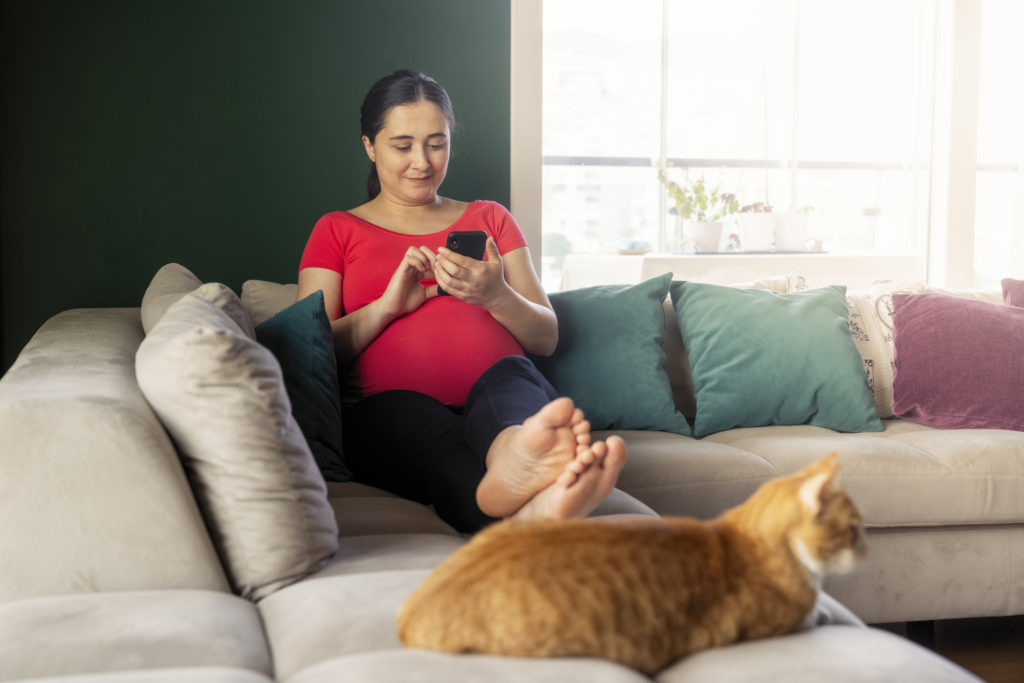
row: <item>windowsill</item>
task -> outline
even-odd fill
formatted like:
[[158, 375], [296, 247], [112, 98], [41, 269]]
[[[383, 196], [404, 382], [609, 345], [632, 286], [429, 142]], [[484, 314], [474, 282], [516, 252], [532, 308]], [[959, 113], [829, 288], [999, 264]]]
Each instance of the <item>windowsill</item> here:
[[749, 253], [721, 252], [695, 254], [651, 253], [638, 255], [628, 254], [570, 254], [565, 259], [560, 290], [606, 284], [635, 284], [668, 272], [672, 273], [676, 279], [715, 284], [728, 285], [786, 273], [796, 273], [805, 277], [809, 286], [844, 285], [849, 289], [862, 289], [879, 280], [926, 280], [926, 254], [836, 254], [824, 252]]

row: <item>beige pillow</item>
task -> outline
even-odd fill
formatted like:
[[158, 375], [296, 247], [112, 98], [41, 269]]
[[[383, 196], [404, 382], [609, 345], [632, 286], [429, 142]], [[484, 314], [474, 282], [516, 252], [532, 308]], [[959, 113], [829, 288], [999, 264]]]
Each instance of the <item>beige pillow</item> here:
[[282, 284], [260, 280], [249, 280], [243, 283], [241, 300], [252, 321], [252, 325], [258, 325], [297, 301], [298, 287], [296, 283]]
[[893, 417], [892, 407], [894, 367], [893, 314], [892, 294], [938, 293], [1002, 303], [1001, 292], [977, 290], [952, 290], [930, 287], [920, 281], [880, 281], [866, 289], [847, 292], [847, 298], [850, 309], [850, 331], [862, 359], [878, 416], [883, 419]]
[[141, 304], [141, 315], [143, 328], [147, 335], [171, 305], [187, 294], [193, 291], [203, 284], [190, 270], [177, 263], [169, 263], [158, 270], [145, 292]]
[[237, 322], [247, 317], [238, 297], [224, 285], [211, 282], [173, 304], [141, 344], [136, 356], [136, 373], [142, 391], [175, 442], [213, 538], [237, 593], [254, 601], [321, 568], [337, 549], [337, 525], [326, 496], [326, 487], [298, 425], [293, 418], [278, 363], [269, 351], [255, 341], [250, 329]]

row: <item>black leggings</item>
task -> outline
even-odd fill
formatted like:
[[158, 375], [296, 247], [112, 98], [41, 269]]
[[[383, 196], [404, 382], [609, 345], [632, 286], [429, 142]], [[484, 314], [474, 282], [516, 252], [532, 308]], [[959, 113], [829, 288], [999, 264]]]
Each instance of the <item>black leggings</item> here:
[[475, 383], [462, 410], [447, 406], [427, 395], [412, 391], [396, 390], [379, 393], [365, 398], [343, 412], [343, 443], [345, 460], [356, 480], [434, 507], [440, 517], [461, 532], [472, 533], [495, 521], [480, 510], [476, 502], [476, 490], [486, 471], [485, 460], [488, 449], [496, 436], [506, 427], [520, 424], [559, 395], [528, 358], [509, 355], [491, 366]]

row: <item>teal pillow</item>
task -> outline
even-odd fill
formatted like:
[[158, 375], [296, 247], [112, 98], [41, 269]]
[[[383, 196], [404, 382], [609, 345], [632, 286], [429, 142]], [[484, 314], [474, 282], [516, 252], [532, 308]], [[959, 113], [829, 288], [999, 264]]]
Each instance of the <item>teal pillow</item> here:
[[293, 414], [326, 481], [349, 481], [353, 476], [343, 461], [340, 397], [340, 390], [330, 322], [325, 311], [323, 293], [319, 290], [281, 311], [255, 327], [257, 341], [271, 351], [280, 365]]
[[582, 409], [594, 429], [646, 429], [691, 434], [687, 421], [675, 408], [666, 369], [666, 358], [662, 347], [666, 334], [666, 320], [662, 303], [667, 296], [671, 273], [635, 285], [596, 286], [550, 294], [549, 298], [558, 318], [559, 343], [552, 357], [530, 357], [560, 394], [568, 396]]
[[810, 424], [844, 432], [873, 432], [882, 430], [868, 385], [862, 362], [849, 331], [849, 315], [844, 286], [833, 286], [782, 294], [770, 291], [743, 289], [686, 282], [673, 282], [670, 290], [684, 344], [690, 361], [697, 408], [693, 433], [699, 437], [736, 427]]

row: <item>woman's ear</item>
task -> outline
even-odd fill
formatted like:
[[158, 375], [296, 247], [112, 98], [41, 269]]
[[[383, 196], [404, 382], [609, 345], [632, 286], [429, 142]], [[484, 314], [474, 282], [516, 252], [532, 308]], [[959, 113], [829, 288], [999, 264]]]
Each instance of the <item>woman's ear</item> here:
[[367, 156], [369, 157], [370, 161], [375, 163], [375, 157], [373, 145], [368, 136], [364, 135], [361, 137]]

